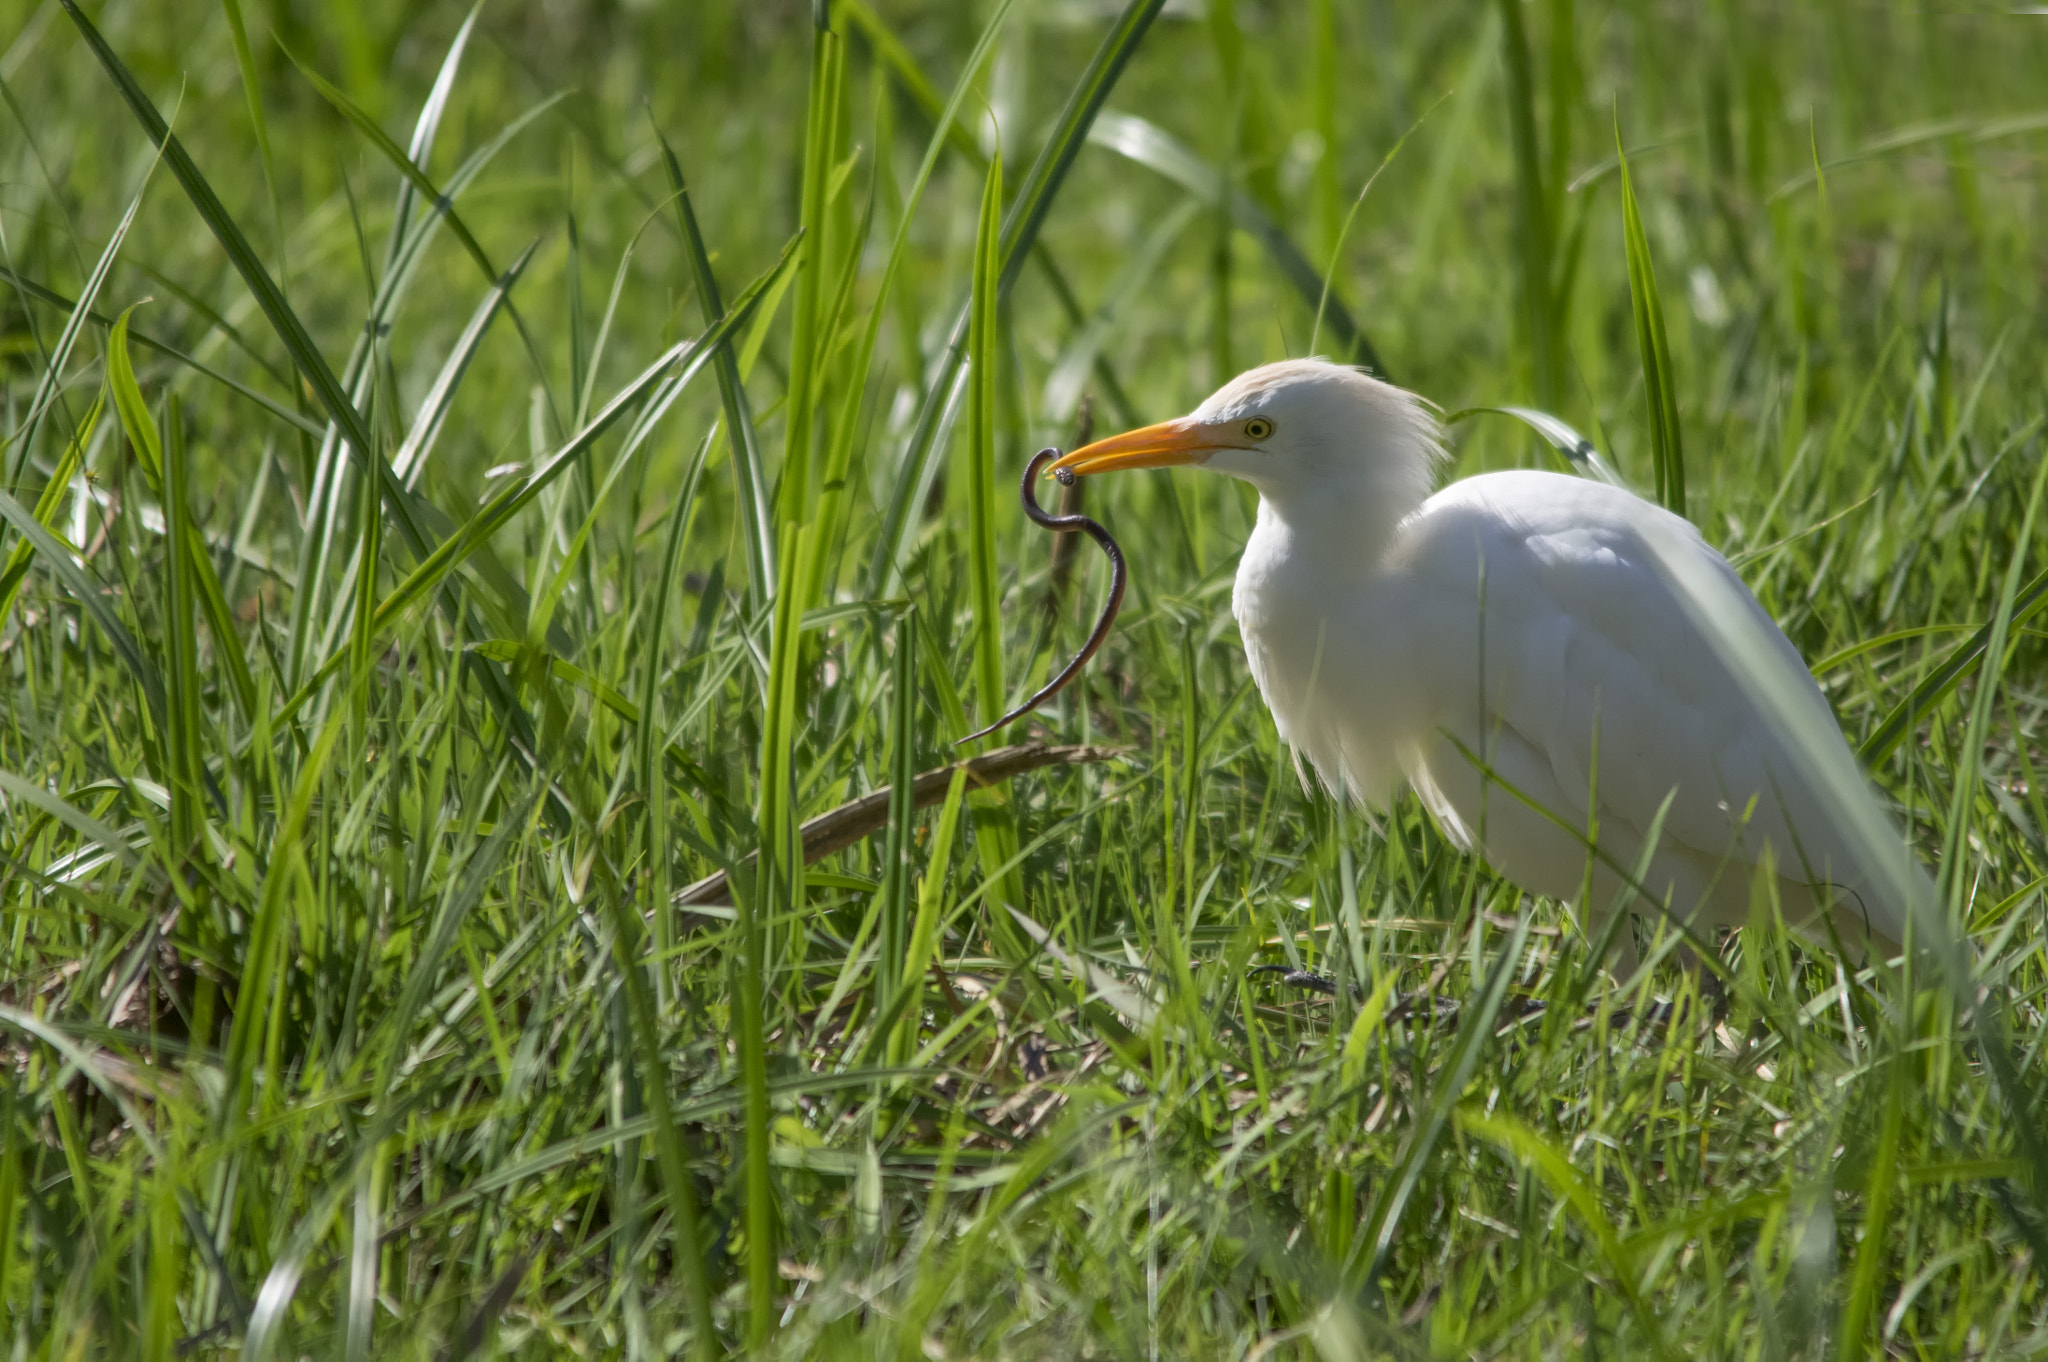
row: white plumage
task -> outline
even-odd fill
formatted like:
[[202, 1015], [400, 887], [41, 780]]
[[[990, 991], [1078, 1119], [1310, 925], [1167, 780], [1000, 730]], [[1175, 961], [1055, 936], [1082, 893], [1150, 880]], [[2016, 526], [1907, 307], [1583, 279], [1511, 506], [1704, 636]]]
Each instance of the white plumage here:
[[1571, 900], [1588, 884], [1595, 923], [1613, 908], [1664, 815], [1640, 885], [1697, 929], [1744, 924], [1768, 863], [1788, 921], [1819, 937], [1827, 911], [1844, 940], [1892, 954], [1904, 934], [1904, 912], [1868, 849], [1832, 806], [1817, 766], [1854, 769], [1834, 717], [1799, 656], [1726, 562], [1687, 521], [1616, 487], [1556, 473], [1508, 472], [1471, 477], [1429, 493], [1442, 452], [1439, 424], [1420, 398], [1345, 367], [1309, 359], [1268, 365], [1239, 376], [1187, 417], [1095, 443], [1054, 464], [1081, 473], [1194, 462], [1252, 483], [1260, 495], [1256, 526], [1241, 558], [1233, 601], [1253, 674], [1281, 732], [1330, 787], [1379, 808], [1407, 781], [1448, 837], [1530, 892]]

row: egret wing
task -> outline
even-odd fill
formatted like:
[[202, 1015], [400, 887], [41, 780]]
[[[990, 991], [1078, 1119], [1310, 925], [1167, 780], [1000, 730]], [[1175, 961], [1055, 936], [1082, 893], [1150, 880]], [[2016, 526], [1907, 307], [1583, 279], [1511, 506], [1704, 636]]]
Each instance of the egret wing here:
[[[1664, 841], [1707, 883], [1724, 876], [1746, 891], [1747, 871], [1771, 845], [1782, 873], [1793, 879], [1853, 883], [1858, 878], [1825, 802], [1815, 797], [1778, 726], [1758, 706], [1738, 660], [1707, 632], [1659, 561], [1660, 554], [1686, 553], [1726, 580], [1762, 623], [1778, 654], [1764, 662], [1790, 688], [1797, 721], [1842, 742], [1836, 722], [1798, 655], [1724, 561], [1687, 522], [1616, 488], [1550, 474], [1513, 472], [1463, 480], [1431, 499], [1404, 528], [1391, 566], [1400, 578], [1403, 619], [1376, 618], [1370, 626], [1401, 640], [1399, 659], [1412, 678], [1413, 732], [1430, 735], [1412, 756], [1410, 774], [1441, 817], [1448, 813], [1511, 874], [1527, 883], [1571, 882], [1585, 855], [1557, 825], [1583, 832], [1597, 825], [1602, 842], [1632, 859], [1662, 808]], [[1512, 797], [1483, 797], [1488, 779], [1514, 786]], [[1525, 802], [1541, 804], [1551, 818], [1533, 817]]]

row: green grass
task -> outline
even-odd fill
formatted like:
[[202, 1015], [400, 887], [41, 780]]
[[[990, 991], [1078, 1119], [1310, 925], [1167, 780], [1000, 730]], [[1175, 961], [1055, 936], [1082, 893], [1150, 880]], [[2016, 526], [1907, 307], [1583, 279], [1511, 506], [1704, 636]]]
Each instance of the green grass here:
[[[463, 6], [114, 3], [89, 9], [104, 51], [55, 3], [0, 5], [0, 492], [0, 1353], [11, 1358], [661, 1357], [2020, 1356], [2048, 1351], [2048, 1100], [2041, 500], [2048, 335], [2048, 23], [2003, 9], [1548, 0], [1203, 5], [754, 0]], [[1533, 404], [1588, 433], [1633, 485], [1678, 504], [1732, 559], [1807, 658], [1937, 884], [1973, 979], [1862, 968], [1791, 940], [1767, 911], [1722, 949], [1720, 1012], [1670, 957], [1616, 985], [1565, 904], [1529, 900], [1447, 845], [1409, 798], [1375, 822], [1305, 791], [1249, 680], [1226, 605], [1251, 498], [1200, 473], [1102, 480], [1087, 495], [1133, 561], [1130, 605], [1085, 681], [997, 740], [1103, 744], [1117, 756], [892, 805], [876, 834], [805, 868], [799, 822], [954, 757], [954, 741], [1036, 686], [1082, 636], [1107, 578], [1092, 553], [1050, 604], [1050, 545], [1013, 504], [1011, 479], [1038, 446], [1186, 410], [1233, 368], [1307, 350], [1311, 336], [1456, 410]], [[1522, 425], [1458, 423], [1456, 472], [1558, 462]], [[680, 887], [723, 869], [736, 906], [676, 906]], [[1286, 987], [1263, 964], [1330, 974], [1334, 999]]]

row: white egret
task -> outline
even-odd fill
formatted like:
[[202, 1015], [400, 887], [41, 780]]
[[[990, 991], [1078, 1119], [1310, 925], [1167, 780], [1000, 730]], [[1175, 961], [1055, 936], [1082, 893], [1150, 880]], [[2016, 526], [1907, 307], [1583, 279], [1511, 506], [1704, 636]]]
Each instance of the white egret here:
[[1726, 582], [1795, 678], [1788, 712], [1837, 759], [1852, 760], [1828, 705], [1793, 648], [1727, 563], [1686, 520], [1619, 488], [1563, 474], [1520, 470], [1469, 477], [1430, 493], [1443, 452], [1441, 427], [1422, 399], [1345, 366], [1300, 359], [1255, 368], [1224, 386], [1190, 415], [1080, 447], [1051, 466], [1075, 474], [1193, 464], [1247, 481], [1260, 493], [1255, 527], [1241, 558], [1232, 601], [1253, 675], [1283, 737], [1333, 790], [1382, 809], [1406, 780], [1446, 835], [1525, 890], [1570, 901], [1585, 887], [1596, 930], [1637, 865], [1648, 865], [1639, 887], [1697, 929], [1743, 925], [1770, 864], [1787, 921], [1819, 938], [1830, 915], [1843, 940], [1890, 956], [1903, 936], [1904, 913], [1858, 856], [1782, 731], [1685, 599], [1684, 577], [1702, 569]]

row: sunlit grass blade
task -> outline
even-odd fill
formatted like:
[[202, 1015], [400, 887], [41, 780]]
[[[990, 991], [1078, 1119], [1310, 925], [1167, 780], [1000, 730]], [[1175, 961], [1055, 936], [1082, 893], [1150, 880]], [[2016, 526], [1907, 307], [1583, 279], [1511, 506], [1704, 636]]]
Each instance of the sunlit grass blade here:
[[298, 767], [264, 874], [257, 906], [244, 933], [236, 986], [238, 1000], [221, 1053], [223, 1092], [214, 1123], [222, 1130], [236, 1129], [250, 1119], [259, 1059], [257, 1049], [265, 1028], [266, 1014], [283, 965], [279, 959], [296, 879], [304, 867], [304, 851], [299, 842], [335, 745], [342, 733], [344, 714], [336, 714], [325, 724]]
[[[304, 78], [399, 171], [411, 193], [423, 197], [434, 213], [441, 217], [486, 278], [497, 281], [501, 274], [444, 192], [406, 150], [399, 147], [368, 113], [311, 67], [287, 50], [287, 55]], [[451, 62], [458, 59], [476, 12], [474, 8], [450, 55]], [[397, 219], [398, 235], [402, 235], [405, 218], [403, 204]], [[431, 123], [423, 116], [420, 127], [430, 135]], [[436, 89], [440, 102], [445, 102], [446, 90]], [[439, 104], [430, 100], [429, 111], [438, 110]]]
[[117, 858], [130, 864], [137, 862], [137, 856], [127, 840], [109, 826], [47, 789], [0, 768], [0, 791], [10, 798], [32, 805], [91, 841], [96, 842]]
[[[670, 604], [676, 591], [682, 550], [704, 465], [716, 435], [715, 428], [703, 438], [669, 509], [655, 591], [643, 626], [637, 711], [640, 724], [635, 767], [646, 796], [647, 901], [654, 926], [654, 940], [659, 959], [666, 960], [675, 943], [674, 912], [669, 903], [668, 784], [662, 767], [661, 718], [658, 686], [666, 664], [666, 635]], [[670, 998], [666, 969], [656, 971], [657, 1001], [665, 1008]]]
[[[816, 602], [827, 594], [827, 574], [840, 566], [827, 563], [827, 555], [845, 531], [844, 511], [849, 502], [848, 485], [873, 351], [866, 347], [854, 357], [855, 370], [831, 364], [834, 381], [840, 388], [836, 402], [824, 393], [817, 419], [824, 444], [816, 518], [821, 549], [809, 562], [809, 578], [802, 586], [803, 599]], [[876, 195], [870, 190], [858, 219], [844, 233], [836, 286], [821, 329], [821, 345], [828, 364], [855, 332], [849, 316], [873, 227]], [[870, 312], [870, 321], [884, 311], [879, 303]]]
[[201, 795], [202, 779], [200, 681], [195, 626], [192, 542], [195, 537], [190, 524], [188, 455], [180, 405], [175, 395], [168, 401], [161, 481], [166, 530], [165, 551], [168, 562], [164, 576], [166, 637], [167, 783], [171, 790], [172, 853], [181, 857], [193, 851], [204, 816]]
[[177, 527], [167, 531], [175, 555], [182, 560], [173, 567], [172, 581], [182, 580], [203, 607], [216, 653], [227, 664], [227, 677], [235, 701], [245, 719], [254, 714], [255, 683], [204, 536], [189, 520], [189, 507], [172, 508], [167, 468], [168, 452], [158, 439], [156, 420], [148, 410], [133, 369], [127, 342], [131, 309], [123, 313], [110, 332], [107, 345], [107, 383], [124, 429], [142, 458], [146, 478], [166, 499], [167, 523]]
[[[424, 172], [440, 127], [450, 105], [461, 64], [483, 8], [482, 0], [476, 0], [448, 46], [436, 74], [434, 82], [415, 122], [414, 134], [405, 151], [405, 160]], [[394, 213], [392, 240], [394, 251], [408, 224], [417, 187], [409, 175], [401, 185]], [[443, 207], [437, 199], [429, 199], [433, 211], [439, 213]]]
[[[796, 769], [792, 745], [798, 722], [796, 694], [805, 654], [800, 625], [812, 557], [820, 551], [816, 522], [817, 471], [813, 466], [814, 419], [822, 365], [819, 336], [828, 180], [837, 159], [839, 90], [845, 67], [844, 41], [831, 27], [828, 6], [815, 9], [800, 194], [801, 222], [792, 320], [784, 458], [774, 508], [776, 567], [755, 818], [759, 847], [754, 886], [737, 891], [739, 1058], [747, 1098], [743, 1173], [746, 1235], [747, 1342], [759, 1348], [772, 1328], [780, 1215], [770, 1160], [764, 1008], [769, 998], [771, 965], [784, 957], [767, 920], [786, 913], [793, 923], [803, 901], [803, 859], [798, 835]], [[798, 926], [791, 943], [800, 952], [804, 936]]]
[[252, 132], [256, 142], [263, 180], [269, 201], [276, 235], [278, 274], [287, 281], [290, 276], [290, 262], [287, 255], [288, 241], [267, 116], [262, 95], [260, 76], [248, 35], [240, 0], [222, 0], [222, 8], [227, 21]]
[[38, 432], [63, 386], [63, 377], [73, 349], [88, 320], [93, 316], [93, 306], [118, 256], [144, 200], [157, 159], [153, 158], [126, 210], [99, 257], [50, 352], [47, 364], [29, 403], [26, 419], [12, 437], [18, 442], [9, 481], [16, 493], [23, 492], [22, 480], [37, 441]]
[[350, 687], [357, 746], [368, 743], [370, 690], [367, 679], [375, 674], [372, 662], [376, 634], [375, 611], [380, 571], [383, 565], [382, 540], [383, 518], [377, 514], [376, 487], [368, 479], [358, 480], [359, 509], [355, 518], [357, 537], [351, 594], [337, 602], [337, 608], [348, 611], [349, 632], [344, 645], [337, 653], [345, 652], [349, 673], [364, 683]]
[[393, 472], [409, 487], [415, 485], [437, 441], [454, 397], [490, 326], [540, 244], [536, 241], [517, 257], [479, 303], [431, 385], [402, 444], [392, 457]]
[[1502, 414], [1516, 419], [1533, 431], [1564, 459], [1568, 467], [1613, 486], [1625, 487], [1626, 483], [1601, 454], [1592, 441], [1561, 419], [1549, 413], [1519, 406], [1478, 406], [1457, 411], [1444, 418], [1444, 424], [1449, 427], [1479, 414]]
[[[1449, 97], [1447, 93], [1422, 114], [1397, 138], [1365, 181], [1341, 221], [1330, 234], [1328, 265], [1323, 269], [1307, 354], [1317, 354], [1322, 323], [1327, 315], [1344, 246], [1357, 217], [1373, 187], [1391, 165], [1431, 112]], [[1379, 366], [1367, 365], [1379, 372]]]
[[239, 0], [222, 0], [222, 8], [228, 23], [237, 65], [266, 183], [274, 201], [277, 194], [268, 121], [265, 115], [259, 78]]
[[[976, 708], [985, 719], [1005, 712], [1008, 707], [1003, 678], [1003, 622], [996, 552], [996, 371], [1000, 350], [997, 287], [999, 266], [998, 235], [1002, 211], [1002, 161], [995, 157], [985, 179], [975, 246], [967, 359], [969, 424], [960, 449], [967, 488], [967, 544]], [[985, 741], [1000, 746], [1004, 736], [997, 731]]]
[[1659, 292], [1617, 118], [1615, 131], [1623, 202], [1624, 233], [1632, 312], [1649, 419], [1656, 499], [1665, 507], [1683, 516], [1686, 512], [1686, 478], [1675, 382]]
[[[757, 610], [773, 598], [776, 584], [776, 539], [759, 440], [734, 347], [727, 341], [715, 361], [724, 412], [749, 575], [749, 599]], [[660, 145], [695, 290], [707, 326], [723, 313], [723, 300], [677, 157], [657, 128], [656, 135]]]
[[1844, 1354], [1862, 1350], [1877, 1308], [1880, 1278], [1890, 1251], [1890, 1217], [1895, 1193], [1912, 1065], [1905, 1051], [1887, 1057], [1876, 1150], [1870, 1160], [1862, 1234], [1852, 1269], [1847, 1297], [1843, 1304], [1838, 1337]]
[[251, 1362], [267, 1362], [276, 1354], [294, 1298], [303, 1283], [308, 1263], [344, 1201], [355, 1193], [362, 1164], [377, 1157], [380, 1149], [418, 1104], [401, 1096], [358, 1134], [346, 1164], [314, 1198], [303, 1216], [292, 1221], [284, 1248], [268, 1268], [250, 1314], [239, 1355]]
[[1557, 226], [1544, 182], [1543, 158], [1539, 149], [1531, 55], [1522, 17], [1523, 0], [1501, 0], [1503, 64], [1507, 82], [1506, 98], [1515, 181], [1514, 210], [1517, 280], [1534, 392], [1544, 408], [1557, 408], [1563, 396], [1563, 327], [1553, 289], [1555, 270], [1553, 256]]
[[886, 999], [896, 996], [905, 971], [911, 921], [912, 851], [916, 812], [913, 784], [917, 767], [918, 674], [915, 612], [911, 609], [898, 618], [890, 676], [890, 799], [883, 855], [880, 913], [879, 950], [874, 976], [876, 997]]

